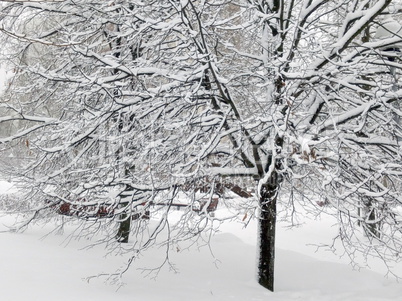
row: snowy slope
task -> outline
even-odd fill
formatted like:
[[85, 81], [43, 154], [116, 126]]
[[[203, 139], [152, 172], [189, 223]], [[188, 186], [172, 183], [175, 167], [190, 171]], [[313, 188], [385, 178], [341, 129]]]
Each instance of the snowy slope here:
[[[402, 300], [402, 285], [375, 272], [366, 270], [355, 271], [331, 253], [321, 252], [314, 253], [315, 248], [305, 245], [324, 239], [330, 230], [328, 221], [314, 221], [310, 220], [304, 227], [291, 230], [279, 226], [278, 239], [276, 283], [276, 293], [271, 293], [258, 286], [255, 281], [255, 240], [256, 226], [254, 222], [245, 230], [239, 223], [224, 224], [220, 233], [214, 237], [211, 249], [205, 248], [190, 251], [178, 249], [170, 254], [178, 273], [163, 269], [156, 279], [147, 276], [139, 270], [131, 269], [124, 277], [125, 286], [116, 291], [116, 286], [105, 284], [105, 278], [96, 278], [87, 283], [84, 278], [103, 272], [111, 272], [124, 263], [125, 258], [117, 256], [106, 256], [103, 247], [83, 249], [90, 242], [86, 240], [66, 242], [68, 226], [63, 234], [51, 234], [44, 238], [52, 227], [32, 227], [22, 234], [8, 233], [0, 233], [0, 245], [2, 257], [0, 264], [0, 282], [1, 300], [79, 301], [164, 300], [162, 301], [199, 300], [251, 300], [286, 301], [290, 300], [317, 301], [335, 300], [350, 301], [371, 301]], [[155, 260], [164, 250], [156, 249], [140, 260], [139, 266], [155, 266]], [[0, 230], [6, 230], [5, 225], [13, 223], [13, 217], [2, 216], [0, 226]]]

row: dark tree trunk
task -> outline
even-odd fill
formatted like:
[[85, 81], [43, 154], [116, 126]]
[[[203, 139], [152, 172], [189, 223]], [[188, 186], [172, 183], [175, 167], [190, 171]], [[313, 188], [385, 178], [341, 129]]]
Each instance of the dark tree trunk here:
[[276, 172], [274, 172], [270, 181], [261, 188], [260, 209], [261, 210], [259, 224], [259, 252], [258, 275], [258, 280], [259, 284], [271, 291], [274, 291], [274, 271], [275, 249], [275, 238], [276, 218], [277, 212], [276, 208], [278, 187], [278, 181]]
[[121, 221], [119, 223], [119, 228], [116, 237], [117, 241], [121, 243], [128, 243], [130, 231], [131, 221], [131, 216], [127, 216], [129, 215], [125, 212], [123, 212], [120, 216]]
[[368, 237], [381, 238], [381, 225], [379, 221], [377, 221], [377, 214], [378, 216], [377, 210], [373, 205], [373, 201], [369, 198], [363, 202], [364, 206], [364, 218], [365, 222], [363, 226]]

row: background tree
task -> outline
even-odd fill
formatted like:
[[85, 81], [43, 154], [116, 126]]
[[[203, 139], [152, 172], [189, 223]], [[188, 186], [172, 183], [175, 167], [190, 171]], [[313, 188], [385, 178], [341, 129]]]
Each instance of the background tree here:
[[[270, 290], [274, 288], [275, 227], [278, 201], [285, 208], [299, 201], [305, 208], [316, 207], [338, 217], [340, 238], [349, 253], [357, 249], [390, 260], [401, 250], [400, 211], [400, 117], [399, 100], [402, 92], [397, 82], [401, 66], [399, 61], [400, 29], [384, 25], [384, 15], [398, 22], [399, 7], [390, 0], [333, 2], [325, 0], [282, 1], [248, 0], [229, 1], [183, 1], [155, 0], [149, 1], [121, 0], [110, 2], [80, 0], [55, 3], [11, 3], [2, 7], [1, 31], [7, 47], [7, 65], [14, 65], [15, 75], [9, 90], [3, 97], [2, 106], [9, 114], [0, 119], [1, 124], [24, 121], [11, 135], [0, 140], [5, 150], [17, 141], [24, 141], [31, 158], [13, 170], [14, 179], [29, 192], [32, 213], [28, 222], [52, 210], [94, 223], [92, 229], [106, 223], [112, 231], [108, 239], [117, 236], [120, 242], [128, 241], [129, 232], [134, 234], [134, 247], [131, 260], [156, 243], [170, 247], [172, 243], [213, 230], [217, 220], [207, 210], [216, 192], [225, 198], [224, 190], [238, 187], [237, 192], [244, 196], [244, 187], [256, 180], [254, 206], [259, 208], [260, 234], [259, 283]], [[189, 205], [178, 222], [168, 218], [176, 199], [186, 199]], [[152, 207], [161, 213], [156, 224], [140, 218]], [[23, 62], [22, 57], [38, 44], [36, 57]], [[196, 213], [193, 208], [206, 199], [207, 204]], [[374, 36], [377, 30], [389, 30], [389, 35]]]

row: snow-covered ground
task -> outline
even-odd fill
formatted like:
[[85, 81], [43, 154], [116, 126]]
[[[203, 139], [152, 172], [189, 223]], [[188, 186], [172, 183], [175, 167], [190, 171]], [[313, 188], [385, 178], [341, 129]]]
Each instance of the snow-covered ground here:
[[[23, 233], [0, 233], [0, 247], [2, 259], [0, 263], [0, 284], [1, 300], [24, 301], [55, 301], [97, 301], [144, 300], [148, 301], [213, 300], [254, 301], [259, 300], [282, 301], [302, 300], [321, 301], [333, 300], [352, 301], [369, 301], [402, 300], [402, 284], [377, 272], [381, 269], [379, 264], [374, 262], [375, 271], [364, 269], [355, 272], [345, 259], [324, 251], [315, 252], [316, 248], [310, 245], [330, 241], [333, 230], [331, 220], [307, 220], [304, 226], [290, 230], [280, 224], [277, 235], [276, 292], [272, 293], [258, 286], [255, 280], [256, 224], [251, 222], [245, 230], [240, 223], [223, 224], [219, 233], [213, 238], [211, 249], [207, 248], [184, 250], [178, 248], [170, 254], [178, 273], [163, 268], [157, 278], [147, 277], [139, 270], [132, 268], [124, 277], [125, 285], [118, 290], [116, 286], [105, 284], [105, 278], [95, 278], [87, 283], [86, 278], [103, 272], [113, 272], [124, 263], [125, 258], [117, 256], [105, 256], [104, 247], [85, 248], [90, 242], [86, 239], [66, 241], [67, 226], [64, 234], [56, 233], [45, 236], [51, 229], [50, 225], [43, 227], [32, 227]], [[140, 266], [154, 266], [163, 249], [154, 249], [139, 261]], [[4, 216], [0, 218], [0, 230], [7, 230], [6, 225], [13, 223], [13, 217]], [[3, 192], [6, 187], [3, 183], [0, 187]], [[402, 273], [402, 267], [395, 267]]]

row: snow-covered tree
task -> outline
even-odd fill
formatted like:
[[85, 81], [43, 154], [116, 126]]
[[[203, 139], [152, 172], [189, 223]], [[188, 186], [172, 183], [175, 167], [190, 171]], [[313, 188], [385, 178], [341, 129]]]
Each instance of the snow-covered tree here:
[[[0, 118], [2, 125], [19, 120], [19, 126], [11, 135], [0, 140], [5, 150], [18, 143], [29, 149], [29, 160], [12, 170], [14, 177], [29, 193], [33, 220], [52, 210], [92, 222], [95, 230], [99, 224], [108, 223], [119, 243], [127, 241], [131, 232], [134, 237], [133, 259], [156, 242], [169, 247], [173, 243], [213, 229], [218, 219], [207, 211], [216, 193], [223, 197], [225, 188], [244, 196], [246, 187], [255, 182], [254, 207], [259, 208], [260, 236], [259, 283], [270, 290], [274, 288], [275, 227], [278, 201], [283, 208], [297, 201], [306, 207], [317, 207], [339, 217], [339, 236], [348, 251], [361, 250], [366, 254], [382, 254], [384, 260], [397, 259], [402, 247], [401, 218], [401, 157], [400, 98], [402, 94], [398, 81], [401, 70], [400, 56], [401, 36], [398, 1], [258, 0], [219, 1], [127, 0], [106, 1], [70, 0], [53, 3], [16, 2], [3, 5], [0, 29], [6, 47], [4, 56], [8, 66], [13, 65], [15, 76], [2, 100], [3, 112], [14, 112]], [[178, 199], [188, 199], [188, 205], [179, 222], [169, 220], [169, 214]], [[156, 225], [144, 219], [151, 207], [157, 208], [159, 219]]]

